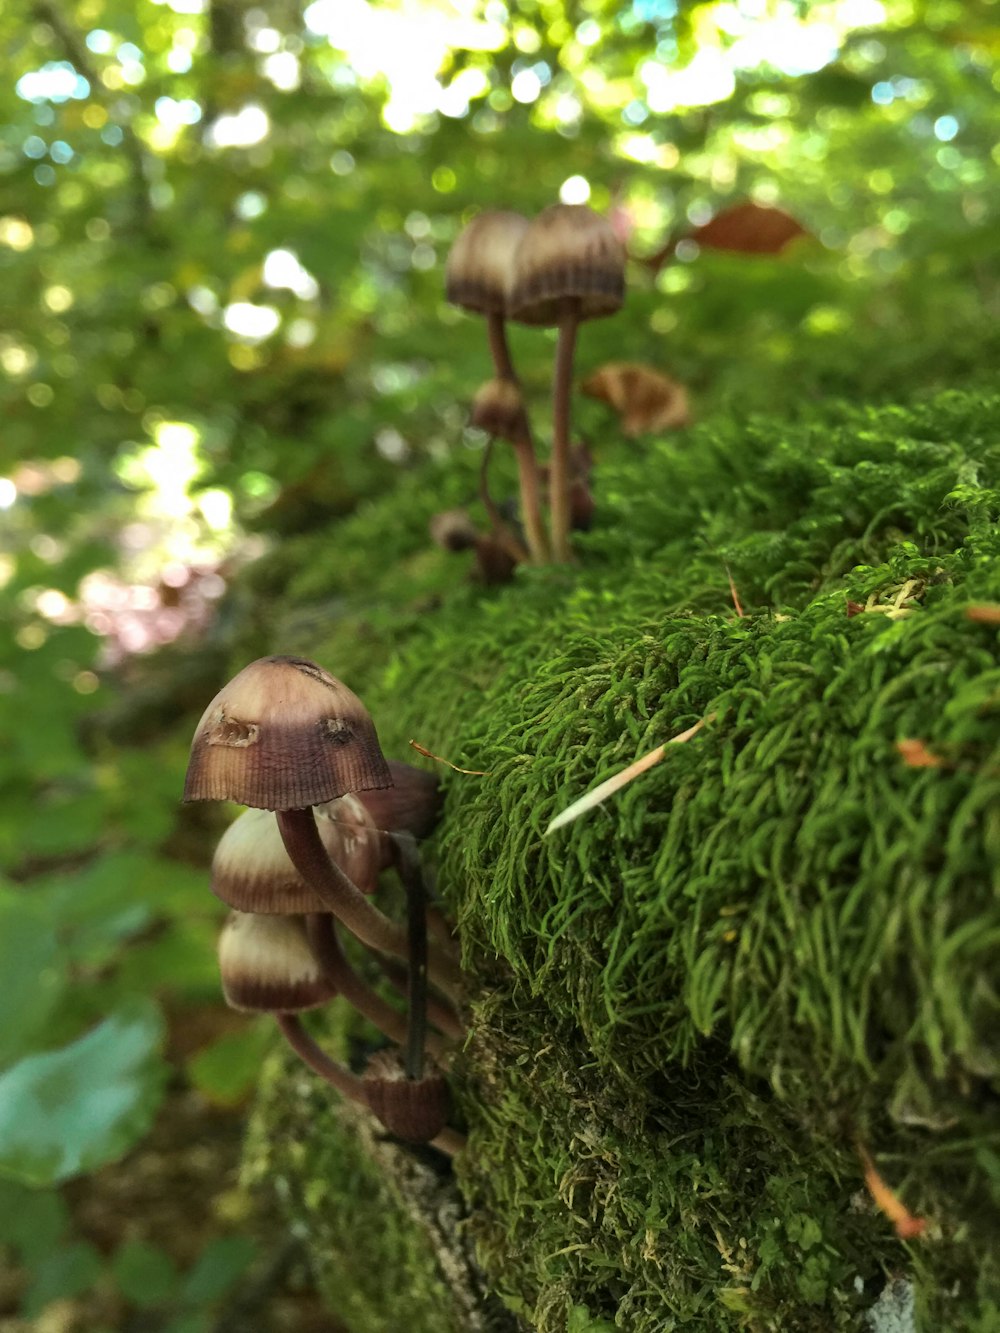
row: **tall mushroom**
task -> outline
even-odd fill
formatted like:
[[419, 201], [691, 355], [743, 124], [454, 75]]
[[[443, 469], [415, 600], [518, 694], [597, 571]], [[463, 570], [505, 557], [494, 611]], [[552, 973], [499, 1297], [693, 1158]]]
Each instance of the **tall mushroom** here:
[[553, 384], [553, 439], [551, 463], [551, 533], [554, 558], [561, 561], [573, 558], [569, 542], [571, 522], [570, 400], [577, 325], [584, 320], [610, 315], [621, 307], [624, 295], [624, 250], [608, 221], [585, 205], [557, 204], [546, 209], [530, 223], [517, 250], [506, 303], [510, 318], [531, 325], [559, 328]]
[[[529, 555], [536, 564], [547, 558], [547, 544], [541, 519], [540, 494], [536, 461], [518, 378], [511, 359], [505, 328], [506, 296], [514, 254], [529, 224], [526, 218], [512, 211], [492, 210], [479, 213], [461, 232], [451, 248], [446, 265], [446, 298], [450, 302], [486, 318], [490, 349], [496, 377], [486, 389], [488, 409], [485, 422], [482, 418], [482, 391], [474, 408], [474, 419], [514, 446], [518, 465], [522, 518]], [[499, 416], [492, 408], [498, 400], [505, 405]]]

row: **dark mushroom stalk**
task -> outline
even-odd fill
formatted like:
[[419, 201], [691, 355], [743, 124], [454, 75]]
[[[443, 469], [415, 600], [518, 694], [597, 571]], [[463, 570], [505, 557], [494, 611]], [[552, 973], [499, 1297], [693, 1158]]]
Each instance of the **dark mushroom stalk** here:
[[624, 251], [608, 221], [586, 206], [557, 204], [543, 211], [529, 225], [518, 248], [506, 307], [511, 318], [527, 324], [558, 327], [558, 336], [553, 381], [553, 435], [550, 475], [551, 536], [554, 559], [567, 561], [573, 558], [570, 544], [572, 472], [570, 430], [570, 406], [577, 331], [580, 321], [611, 314], [622, 306], [624, 287]]
[[[403, 1043], [407, 1040], [408, 1020], [366, 984], [350, 965], [337, 936], [335, 919], [329, 914], [314, 913], [307, 916], [306, 925], [310, 947], [326, 981], [364, 1017], [394, 1042]], [[438, 1032], [424, 1031], [424, 1048], [438, 1059], [446, 1058], [449, 1048]]]
[[[453, 244], [446, 266], [446, 298], [452, 303], [485, 316], [491, 357], [497, 378], [520, 394], [520, 383], [511, 357], [506, 335], [506, 292], [509, 281], [511, 260], [529, 222], [522, 215], [508, 211], [486, 211], [476, 216], [464, 229]], [[512, 444], [517, 457], [522, 519], [530, 559], [537, 564], [547, 559], [548, 546], [541, 518], [541, 503], [536, 456], [525, 416], [523, 427], [509, 435], [498, 432]]]

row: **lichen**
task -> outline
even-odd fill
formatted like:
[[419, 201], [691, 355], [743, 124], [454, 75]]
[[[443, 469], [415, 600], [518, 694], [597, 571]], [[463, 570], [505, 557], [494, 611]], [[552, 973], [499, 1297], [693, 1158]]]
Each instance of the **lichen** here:
[[[461, 1093], [471, 1137], [458, 1173], [482, 1261], [507, 1306], [544, 1333], [589, 1328], [813, 1331], [858, 1328], [891, 1278], [912, 1282], [917, 1328], [990, 1328], [1000, 1321], [1000, 643], [997, 627], [968, 619], [969, 604], [1000, 601], [1000, 396], [951, 390], [907, 407], [828, 406], [795, 421], [722, 422], [599, 463], [599, 526], [579, 543], [580, 565], [523, 571], [509, 588], [484, 590], [459, 581], [454, 557], [426, 551], [421, 533], [442, 489], [453, 500], [462, 472], [435, 488], [432, 469], [338, 527], [324, 561], [313, 559], [297, 593], [340, 611], [284, 650], [309, 651], [366, 698], [388, 752], [404, 757], [410, 736], [483, 777], [449, 774], [445, 817], [430, 849], [461, 933], [475, 1005]], [[598, 811], [547, 838], [547, 821], [584, 790], [701, 718], [713, 720]], [[903, 1245], [863, 1191], [858, 1138], [907, 1207], [928, 1220], [925, 1237]], [[297, 1168], [302, 1192], [322, 1180], [340, 1130], [324, 1126]], [[308, 1213], [311, 1227], [344, 1214], [340, 1193], [376, 1188], [356, 1165]], [[911, 767], [896, 744], [919, 738], [932, 763]], [[367, 1309], [352, 1329], [389, 1328]]]

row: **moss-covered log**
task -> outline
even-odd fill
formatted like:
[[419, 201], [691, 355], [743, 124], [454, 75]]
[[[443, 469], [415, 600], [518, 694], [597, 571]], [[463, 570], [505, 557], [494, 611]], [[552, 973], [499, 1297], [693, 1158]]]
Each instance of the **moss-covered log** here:
[[[428, 852], [462, 933], [473, 1032], [455, 1073], [471, 1141], [456, 1170], [468, 1220], [456, 1235], [474, 1238], [489, 1284], [528, 1327], [544, 1330], [774, 1330], [1000, 1329], [1000, 626], [969, 618], [970, 606], [1000, 603], [1000, 396], [952, 391], [906, 407], [826, 408], [795, 424], [766, 420], [706, 427], [598, 463], [599, 520], [575, 567], [524, 570], [509, 588], [487, 591], [462, 582], [459, 561], [425, 547], [427, 516], [460, 497], [472, 474], [425, 471], [336, 529], [328, 544], [288, 543], [269, 573], [292, 570], [293, 617], [261, 647], [310, 652], [366, 698], [388, 751], [403, 757], [410, 737], [485, 777], [448, 774], [447, 814]], [[296, 1080], [269, 1082], [256, 1137], [314, 1242], [337, 1309], [356, 1332], [482, 1327], [462, 1304], [477, 1279], [448, 1275], [404, 1193], [372, 1167], [372, 1132]], [[548, 820], [584, 790], [702, 718], [702, 730], [605, 805], [546, 838]], [[859, 1143], [926, 1231], [903, 1244], [864, 1186]]]

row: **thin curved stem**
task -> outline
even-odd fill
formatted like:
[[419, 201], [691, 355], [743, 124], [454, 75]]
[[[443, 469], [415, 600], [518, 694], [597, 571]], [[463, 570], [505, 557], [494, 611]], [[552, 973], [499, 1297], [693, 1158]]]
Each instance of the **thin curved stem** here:
[[[277, 822], [288, 854], [298, 872], [323, 900], [338, 919], [361, 941], [373, 948], [406, 959], [409, 953], [406, 932], [377, 909], [330, 857], [317, 829], [313, 809], [308, 809], [276, 812]], [[453, 996], [460, 984], [460, 973], [454, 962], [437, 951], [432, 951], [428, 964], [430, 975], [446, 994]]]
[[[537, 461], [533, 444], [530, 438], [513, 443], [518, 465], [521, 512], [527, 546], [533, 563], [544, 563], [548, 557], [548, 546], [541, 516], [541, 495]], [[486, 316], [490, 350], [497, 378], [520, 384], [510, 353], [503, 313], [493, 312]]]
[[[307, 929], [311, 948], [324, 977], [348, 1003], [393, 1041], [402, 1045], [407, 1039], [407, 1019], [367, 985], [351, 966], [344, 953], [337, 935], [335, 922], [330, 914], [314, 913], [307, 916]], [[424, 1039], [425, 1046], [436, 1059], [444, 1060], [448, 1052], [448, 1045], [437, 1033], [427, 1032]]]
[[554, 558], [559, 561], [572, 561], [573, 555], [569, 540], [571, 525], [570, 406], [574, 357], [578, 318], [575, 310], [569, 310], [562, 316], [559, 327], [553, 383], [553, 444], [550, 465], [550, 500], [552, 545]]
[[488, 470], [496, 437], [490, 436], [483, 454], [479, 474], [479, 495], [488, 516], [494, 534], [514, 560], [527, 563], [531, 558], [530, 552], [503, 519], [489, 491]]
[[291, 1047], [311, 1069], [344, 1096], [359, 1103], [367, 1108], [369, 1104], [361, 1079], [331, 1059], [304, 1028], [298, 1015], [294, 1013], [277, 1013], [275, 1017], [279, 1028]]

